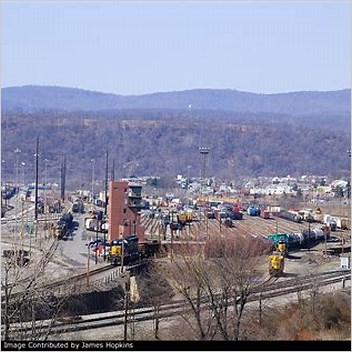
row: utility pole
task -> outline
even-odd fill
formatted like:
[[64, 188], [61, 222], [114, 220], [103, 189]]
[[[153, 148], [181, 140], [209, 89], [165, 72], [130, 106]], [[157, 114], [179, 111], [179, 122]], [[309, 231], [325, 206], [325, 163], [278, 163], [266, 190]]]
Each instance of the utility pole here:
[[108, 149], [106, 152], [106, 164], [105, 181], [105, 201], [104, 212], [105, 218], [107, 215], [107, 211], [108, 195], [107, 196], [108, 188], [108, 157], [109, 159]]
[[36, 143], [35, 163], [35, 207], [34, 211], [35, 231], [35, 239], [37, 239], [38, 231], [38, 189], [39, 177], [38, 173], [39, 167], [39, 136], [37, 136]]
[[310, 221], [308, 224], [309, 229], [308, 242], [308, 251], [310, 251], [311, 239], [311, 234]]
[[129, 273], [127, 273], [125, 284], [125, 290], [124, 315], [124, 341], [127, 341], [127, 333], [128, 317], [129, 299], [130, 288], [129, 285]]
[[87, 246], [87, 252], [88, 250], [87, 255], [87, 287], [89, 287], [90, 283], [90, 248], [88, 243]]
[[121, 245], [121, 273], [125, 272], [124, 271], [124, 261], [125, 247], [124, 249], [125, 245], [125, 241], [123, 237], [123, 236], [122, 234]]
[[171, 262], [173, 259], [173, 210], [171, 210], [171, 222], [170, 226], [171, 234], [171, 239], [170, 260]]
[[37, 136], [36, 145], [35, 164], [35, 219], [37, 222], [38, 216], [38, 192], [39, 176], [38, 172], [39, 168], [38, 169], [39, 163], [39, 136]]
[[326, 229], [324, 228], [323, 232], [324, 230], [324, 258], [328, 257], [327, 256], [327, 238]]
[[[16, 155], [15, 174], [15, 179], [16, 177], [15, 183], [16, 181], [15, 188], [15, 194], [17, 194], [16, 201], [17, 208], [18, 208], [19, 200], [19, 188], [20, 190], [19, 183], [19, 154], [21, 151], [20, 149], [16, 148], [16, 150], [14, 150], [15, 155]], [[18, 232], [18, 214], [16, 210], [15, 217], [15, 224], [16, 238], [17, 240]]]
[[259, 296], [259, 324], [262, 325], [262, 293], [260, 293]]
[[38, 196], [39, 178], [39, 136], [37, 136], [36, 143], [35, 162], [35, 219], [37, 222], [38, 216]]
[[65, 188], [66, 170], [66, 157], [63, 157], [62, 163], [61, 166], [61, 199], [63, 203], [65, 200]]
[[94, 179], [95, 160], [94, 158], [91, 159], [92, 167], [92, 171], [91, 188], [91, 203], [94, 204]]
[[343, 194], [341, 189], [340, 197], [339, 198], [339, 209], [340, 225], [340, 231], [341, 241], [341, 253], [343, 256], [344, 252], [344, 240], [341, 226], [342, 224], [342, 215], [341, 206]]
[[115, 179], [115, 159], [113, 159], [112, 164], [111, 177], [111, 181], [114, 181]]
[[15, 166], [16, 176], [16, 183], [15, 188], [16, 186], [16, 193], [19, 187], [19, 153], [21, 153], [21, 150], [18, 148], [17, 147], [14, 151], [14, 152], [16, 156], [16, 162]]
[[97, 215], [96, 218], [96, 244], [95, 259], [95, 265], [97, 265], [98, 261], [98, 230], [99, 220]]

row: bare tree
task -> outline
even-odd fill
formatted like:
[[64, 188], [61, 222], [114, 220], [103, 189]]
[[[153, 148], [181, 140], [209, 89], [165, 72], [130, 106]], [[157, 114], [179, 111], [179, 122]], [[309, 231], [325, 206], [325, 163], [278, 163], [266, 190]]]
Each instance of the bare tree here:
[[242, 238], [241, 237], [228, 235], [226, 239], [222, 238], [218, 239], [217, 247], [220, 243], [219, 253], [220, 255], [212, 260], [214, 267], [214, 274], [218, 278], [218, 282], [210, 281], [206, 275], [207, 283], [207, 292], [220, 334], [224, 340], [240, 340], [240, 328], [246, 304], [254, 286], [256, 286], [261, 278], [258, 268], [260, 262], [259, 258], [266, 250], [266, 246], [250, 237]]
[[2, 340], [20, 339], [22, 340], [26, 339], [46, 340], [51, 332], [53, 327], [59, 316], [70, 294], [57, 296], [52, 286], [48, 286], [48, 279], [45, 272], [55, 251], [57, 242], [53, 241], [49, 246], [38, 255], [32, 255], [29, 261], [24, 255], [25, 251], [19, 249], [13, 246], [13, 249], [7, 252], [8, 255], [3, 259], [1, 283], [2, 299], [2, 308], [1, 312], [3, 327]]
[[267, 249], [263, 243], [255, 241], [251, 236], [241, 237], [227, 234], [226, 238], [217, 237], [207, 244], [206, 252], [207, 258], [191, 250], [185, 245], [184, 249], [175, 256], [175, 260], [170, 265], [170, 269], [163, 275], [168, 275], [169, 280], [174, 288], [185, 300], [188, 304], [188, 311], [192, 316], [184, 314], [183, 317], [194, 332], [199, 340], [215, 339], [232, 340], [239, 340], [241, 336], [241, 324], [246, 305], [250, 294], [261, 278], [258, 268], [261, 262], [259, 258]]
[[160, 316], [160, 309], [163, 304], [171, 303], [171, 299], [174, 294], [172, 289], [167, 282], [164, 277], [159, 274], [162, 263], [151, 262], [148, 266], [146, 270], [140, 280], [140, 290], [143, 294], [142, 298], [145, 303], [149, 304], [153, 307], [154, 311], [154, 324], [153, 328], [154, 332], [154, 338], [159, 340], [159, 330], [161, 317]]

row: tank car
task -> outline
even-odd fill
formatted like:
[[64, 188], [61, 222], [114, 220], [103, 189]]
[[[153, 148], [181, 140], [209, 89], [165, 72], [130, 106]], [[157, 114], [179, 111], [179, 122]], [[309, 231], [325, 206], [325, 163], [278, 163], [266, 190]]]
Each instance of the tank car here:
[[284, 219], [299, 223], [302, 222], [302, 217], [299, 213], [294, 211], [289, 211], [283, 210], [279, 213], [279, 217], [280, 217]]

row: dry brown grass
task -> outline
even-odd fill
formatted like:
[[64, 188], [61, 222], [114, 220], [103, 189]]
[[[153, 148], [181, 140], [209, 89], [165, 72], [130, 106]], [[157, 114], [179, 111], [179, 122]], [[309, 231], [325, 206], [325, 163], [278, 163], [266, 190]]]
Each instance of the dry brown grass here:
[[306, 300], [302, 300], [279, 310], [272, 311], [266, 314], [262, 326], [269, 340], [347, 340], [351, 338], [351, 316], [350, 293], [342, 292], [336, 292], [333, 294], [316, 294], [314, 301]]

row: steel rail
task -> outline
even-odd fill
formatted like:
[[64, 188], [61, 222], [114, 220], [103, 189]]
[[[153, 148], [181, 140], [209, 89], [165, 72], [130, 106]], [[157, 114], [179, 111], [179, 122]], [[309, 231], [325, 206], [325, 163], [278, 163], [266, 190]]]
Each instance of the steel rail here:
[[[109, 314], [110, 316], [96, 317], [85, 319], [79, 318], [82, 320], [65, 323], [65, 322], [55, 325], [51, 333], [66, 332], [92, 329], [93, 328], [98, 328], [124, 324], [124, 311], [118, 311], [117, 313]], [[257, 301], [260, 299], [268, 299], [310, 289], [316, 285], [316, 282], [312, 282], [311, 277], [309, 282], [306, 282], [308, 278], [304, 277], [301, 283], [300, 279], [291, 280], [285, 283], [286, 287], [277, 288], [275, 283], [264, 285], [261, 290], [251, 292], [250, 296], [248, 297], [247, 302]], [[162, 305], [159, 309], [160, 313], [159, 318], [171, 317], [184, 312], [188, 308], [188, 303], [183, 300], [179, 300], [169, 304]], [[351, 278], [351, 273], [347, 274], [346, 272], [337, 271], [335, 272], [328, 272], [322, 274], [332, 274], [318, 282], [320, 286], [324, 286], [339, 282], [343, 279], [347, 280]], [[154, 319], [154, 307], [147, 307], [145, 308], [138, 308], [133, 310], [134, 320], [135, 322], [151, 320]], [[207, 305], [210, 303], [206, 297], [201, 299], [201, 305]], [[28, 328], [14, 329], [13, 332], [25, 331], [29, 331], [31, 327]]]

